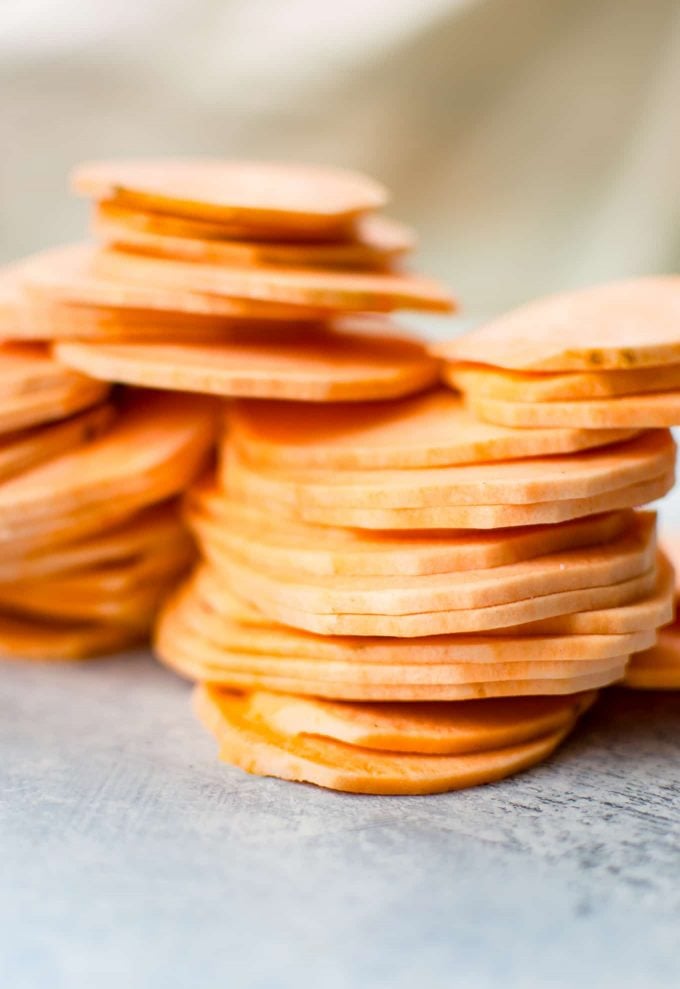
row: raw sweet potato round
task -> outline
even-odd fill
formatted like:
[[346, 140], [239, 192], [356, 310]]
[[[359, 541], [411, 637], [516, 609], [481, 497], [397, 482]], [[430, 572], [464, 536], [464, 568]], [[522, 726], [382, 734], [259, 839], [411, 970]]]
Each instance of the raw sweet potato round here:
[[519, 370], [562, 371], [583, 370], [611, 370], [658, 366], [680, 363], [680, 275], [649, 277], [597, 286], [583, 290], [555, 295], [531, 303], [500, 317], [489, 324], [434, 348], [436, 354], [450, 362], [492, 363], [496, 366]]

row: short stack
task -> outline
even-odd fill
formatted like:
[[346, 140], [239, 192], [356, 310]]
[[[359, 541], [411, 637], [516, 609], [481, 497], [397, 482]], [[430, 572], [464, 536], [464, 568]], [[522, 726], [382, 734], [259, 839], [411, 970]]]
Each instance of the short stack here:
[[[647, 435], [661, 435], [662, 427], [680, 426], [680, 276], [656, 276], [610, 284], [541, 299], [506, 315], [480, 329], [436, 348], [437, 355], [444, 359], [444, 379], [464, 393], [468, 406], [484, 421], [532, 430], [569, 426], [594, 429], [635, 428], [654, 430]], [[660, 630], [658, 644], [633, 658], [625, 678], [626, 685], [637, 688], [680, 689], [680, 637], [677, 622]], [[663, 543], [673, 561], [680, 564], [677, 539]]]

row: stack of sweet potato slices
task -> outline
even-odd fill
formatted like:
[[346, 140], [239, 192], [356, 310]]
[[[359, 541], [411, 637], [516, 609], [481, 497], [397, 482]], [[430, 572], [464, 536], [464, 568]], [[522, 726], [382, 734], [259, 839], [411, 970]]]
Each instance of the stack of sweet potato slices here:
[[491, 422], [519, 427], [656, 428], [680, 425], [680, 276], [642, 278], [549, 297], [514, 311], [477, 330], [434, 349], [445, 360], [445, 379], [466, 394], [469, 404], [480, 417]]
[[[415, 240], [411, 231], [380, 212], [388, 198], [383, 187], [358, 173], [285, 164], [188, 160], [89, 163], [75, 170], [73, 188], [92, 202], [94, 243], [67, 245], [21, 261], [0, 276], [0, 337], [20, 341], [7, 348], [7, 362], [43, 361], [50, 369], [23, 394], [0, 364], [0, 399], [13, 431], [0, 445], [0, 530], [0, 650], [9, 655], [78, 656], [114, 648], [141, 638], [161, 600], [155, 647], [162, 662], [197, 684], [196, 712], [218, 741], [222, 758], [247, 770], [351, 792], [421, 794], [492, 782], [548, 758], [607, 685], [675, 685], [674, 568], [656, 544], [656, 516], [640, 508], [667, 493], [674, 484], [676, 392], [679, 388], [678, 279], [647, 279], [539, 303], [432, 351], [392, 321], [398, 308], [449, 313], [456, 305], [446, 289], [404, 267]], [[198, 479], [217, 437], [218, 462]], [[194, 553], [190, 530], [200, 558], [178, 587]], [[109, 384], [126, 386], [107, 401]], [[176, 496], [185, 491], [181, 520]]]

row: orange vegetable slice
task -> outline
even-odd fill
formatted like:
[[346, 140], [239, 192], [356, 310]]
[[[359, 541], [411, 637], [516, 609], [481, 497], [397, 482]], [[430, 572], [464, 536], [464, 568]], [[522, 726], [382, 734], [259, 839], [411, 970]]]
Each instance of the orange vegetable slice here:
[[234, 239], [222, 233], [219, 226], [200, 221], [192, 221], [150, 212], [126, 208], [111, 202], [98, 203], [94, 214], [93, 232], [99, 240], [112, 245], [154, 255], [200, 262], [233, 264], [237, 266], [271, 264], [287, 267], [328, 267], [360, 269], [377, 269], [389, 267], [393, 261], [412, 249], [415, 244], [415, 237], [412, 231], [397, 222], [381, 216], [369, 215], [359, 218], [355, 225], [352, 239], [326, 242], [293, 240], [287, 241], [278, 240], [259, 241]]
[[487, 363], [492, 356], [494, 365], [511, 369], [552, 371], [629, 369], [680, 363], [680, 339], [678, 316], [680, 309], [680, 276], [655, 276], [597, 286], [576, 292], [563, 293], [533, 302], [499, 318], [477, 330], [435, 347], [435, 354], [451, 362]]
[[202, 544], [203, 553], [217, 573], [245, 575], [250, 587], [260, 583], [264, 597], [299, 610], [325, 614], [405, 615], [426, 612], [482, 609], [546, 595], [621, 582], [646, 573], [654, 564], [656, 554], [655, 517], [652, 513], [638, 513], [630, 528], [609, 543], [543, 555], [530, 560], [492, 568], [419, 575], [303, 575], [295, 567], [277, 568], [265, 565], [257, 568], [207, 541]]
[[614, 512], [549, 526], [484, 531], [464, 530], [393, 532], [320, 527], [282, 518], [261, 506], [230, 500], [208, 482], [202, 482], [187, 497], [187, 518], [199, 540], [214, 545], [217, 550], [225, 550], [257, 566], [292, 568], [300, 574], [375, 575], [411, 575], [480, 569], [516, 563], [549, 553], [610, 541], [630, 525], [630, 512]]
[[40, 620], [35, 617], [25, 618], [15, 615], [0, 615], [0, 659], [48, 661], [80, 660], [111, 653], [140, 643], [144, 637], [139, 629], [112, 624], [74, 623]]
[[676, 623], [660, 630], [657, 644], [645, 651], [640, 652], [633, 656], [626, 673], [625, 685], [638, 689], [667, 690], [680, 689], [680, 625]]
[[264, 499], [267, 503], [293, 506], [301, 519], [307, 516], [306, 510], [320, 507], [361, 509], [368, 504], [374, 509], [387, 508], [395, 509], [475, 505], [527, 505], [552, 500], [588, 498], [649, 481], [673, 469], [675, 458], [675, 446], [670, 432], [658, 430], [649, 432], [616, 445], [583, 452], [497, 463], [487, 463], [403, 470], [352, 470], [256, 468], [232, 451], [227, 451], [222, 463], [221, 476], [224, 487], [242, 497]]
[[680, 387], [680, 364], [670, 364], [666, 366], [625, 370], [555, 372], [531, 372], [513, 371], [488, 365], [458, 364], [448, 364], [443, 367], [443, 377], [454, 387], [475, 397], [513, 402], [550, 402], [554, 401], [611, 398], [618, 396], [670, 390]]
[[283, 397], [300, 401], [351, 401], [399, 396], [423, 389], [436, 380], [438, 369], [419, 343], [389, 334], [390, 325], [354, 320], [342, 323], [337, 332], [331, 329], [294, 333], [287, 340], [279, 336], [221, 343], [184, 344], [138, 343], [115, 344], [61, 343], [55, 348], [59, 359], [70, 367], [85, 368], [94, 377], [152, 387], [226, 396]]
[[170, 497], [185, 486], [202, 466], [212, 443], [216, 428], [217, 408], [212, 401], [195, 397], [139, 393], [129, 399], [109, 431], [90, 442], [8, 481], [0, 487], [0, 521], [6, 532], [28, 530], [68, 515], [89, 512], [93, 514], [93, 532], [100, 528], [98, 517], [112, 521], [154, 502]]
[[263, 228], [267, 233], [306, 230], [325, 233], [331, 238], [344, 229], [356, 216], [384, 205], [387, 200], [386, 190], [379, 184], [359, 173], [333, 168], [295, 164], [206, 159], [128, 160], [83, 163], [73, 172], [72, 185], [78, 194], [98, 200], [111, 200], [122, 205], [176, 215], [240, 225], [255, 231]]
[[0, 481], [5, 481], [61, 454], [78, 447], [94, 439], [110, 425], [114, 417], [114, 409], [110, 404], [103, 404], [75, 416], [52, 424], [39, 426], [16, 433], [6, 434], [0, 438]]
[[437, 755], [470, 754], [520, 744], [568, 726], [595, 702], [596, 692], [558, 697], [538, 697], [443, 703], [379, 704], [344, 703], [257, 691], [248, 697], [248, 713], [286, 736], [318, 736], [369, 749]]
[[67, 542], [43, 543], [27, 552], [14, 555], [12, 546], [0, 562], [0, 584], [16, 581], [27, 581], [126, 561], [151, 553], [157, 553], [162, 558], [165, 549], [187, 542], [187, 536], [180, 520], [177, 506], [172, 502], [147, 508], [109, 530], [105, 529], [93, 535]]
[[405, 273], [359, 272], [271, 266], [237, 266], [164, 258], [110, 249], [101, 249], [93, 256], [94, 274], [126, 284], [140, 282], [150, 286], [166, 287], [201, 294], [312, 309], [328, 313], [361, 312], [388, 312], [398, 308], [447, 313], [455, 309], [455, 300], [444, 288], [434, 281], [423, 276]]
[[323, 313], [301, 306], [281, 305], [275, 302], [221, 297], [216, 295], [186, 290], [177, 282], [165, 286], [106, 277], [97, 272], [95, 262], [101, 253], [96, 247], [84, 243], [63, 245], [33, 256], [14, 268], [5, 278], [13, 294], [15, 311], [24, 295], [31, 301], [53, 304], [113, 309], [137, 312], [142, 311], [175, 314], [253, 322], [290, 321], [317, 321]]
[[308, 410], [296, 402], [239, 401], [234, 405], [230, 418], [230, 438], [252, 464], [288, 469], [315, 468], [332, 470], [421, 468], [477, 462], [498, 461], [567, 453], [620, 441], [631, 437], [633, 431], [561, 429], [516, 430], [481, 422], [467, 409], [461, 398], [441, 388], [421, 395], [375, 406], [353, 405], [324, 407], [315, 412], [314, 427], [311, 431]]
[[[282, 516], [295, 518], [325, 526], [337, 526], [355, 528], [399, 530], [428, 529], [494, 529], [555, 524], [596, 514], [648, 504], [668, 493], [674, 486], [675, 476], [673, 469], [646, 482], [631, 485], [602, 494], [583, 498], [557, 500], [514, 505], [483, 505], [431, 506], [415, 508], [364, 508], [303, 505], [292, 506], [272, 499], [271, 503]], [[249, 497], [240, 483], [240, 470], [238, 478], [230, 474], [229, 491], [236, 498]]]
[[621, 396], [610, 398], [544, 402], [513, 402], [470, 395], [470, 403], [473, 410], [482, 419], [512, 427], [557, 428], [570, 425], [577, 428], [614, 429], [639, 427], [646, 428], [662, 428], [680, 424], [680, 389], [673, 391], [659, 391], [652, 393]]
[[328, 788], [350, 792], [384, 794], [423, 794], [463, 788], [497, 780], [526, 768], [548, 757], [565, 737], [571, 726], [547, 734], [537, 739], [489, 752], [461, 755], [431, 755], [378, 752], [326, 738], [291, 736], [274, 730], [249, 712], [247, 699], [203, 684], [195, 693], [195, 706], [199, 718], [216, 737], [220, 746], [220, 757], [252, 773], [311, 783]]
[[658, 553], [656, 567], [656, 579], [652, 587], [634, 599], [621, 606], [590, 609], [525, 624], [514, 629], [517, 633], [529, 635], [542, 634], [562, 634], [571, 635], [592, 634], [596, 635], [623, 634], [651, 628], [658, 628], [672, 620], [674, 613], [674, 596], [675, 576], [672, 566], [662, 552]]
[[655, 570], [614, 583], [543, 594], [535, 597], [469, 609], [418, 611], [398, 614], [391, 613], [339, 612], [306, 610], [291, 604], [284, 593], [290, 587], [235, 560], [222, 561], [219, 573], [211, 571], [212, 579], [206, 580], [203, 590], [212, 607], [219, 611], [222, 584], [238, 588], [238, 593], [276, 621], [311, 632], [329, 635], [385, 636], [412, 637], [430, 635], [478, 632], [510, 626], [580, 611], [616, 607], [634, 601], [651, 592], [656, 582]]
[[375, 637], [321, 636], [274, 623], [253, 607], [235, 597], [224, 586], [219, 600], [219, 612], [203, 599], [204, 569], [199, 569], [175, 598], [169, 610], [185, 625], [228, 652], [354, 663], [413, 665], [498, 664], [553, 661], [560, 662], [597, 661], [640, 651], [655, 643], [656, 629], [653, 625], [623, 634], [561, 635], [531, 634], [523, 625], [483, 634], [442, 635], [408, 639]]

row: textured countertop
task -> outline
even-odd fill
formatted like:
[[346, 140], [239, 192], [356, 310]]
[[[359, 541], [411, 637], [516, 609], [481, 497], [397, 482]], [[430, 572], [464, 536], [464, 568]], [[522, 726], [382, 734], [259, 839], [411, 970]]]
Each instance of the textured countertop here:
[[655, 989], [680, 986], [680, 696], [612, 691], [550, 762], [508, 781], [470, 791], [423, 798], [375, 798], [336, 794], [309, 787], [251, 777], [216, 762], [214, 741], [193, 721], [188, 686], [141, 655], [78, 665], [3, 664], [0, 674], [0, 861], [0, 985], [9, 989], [283, 989], [349, 989], [596, 987]]

